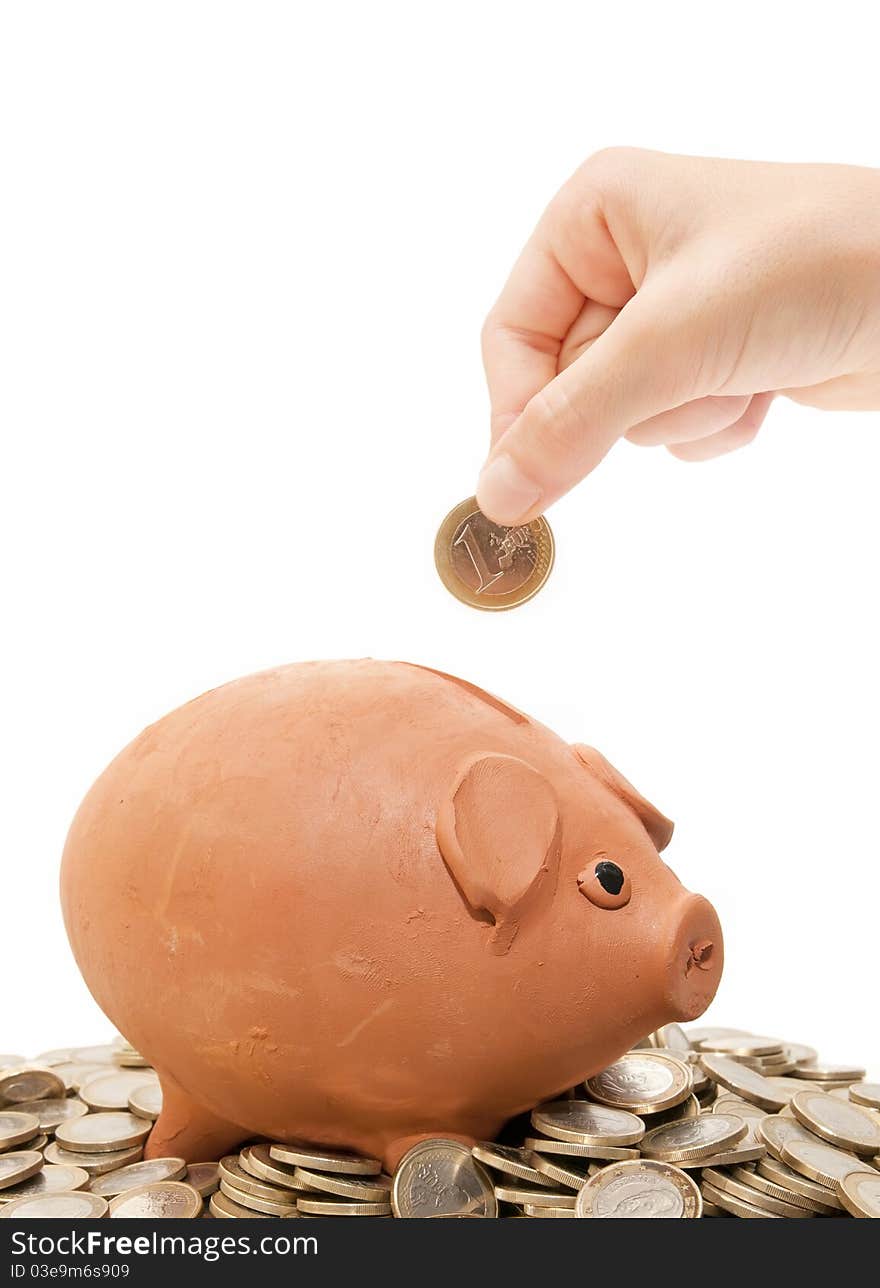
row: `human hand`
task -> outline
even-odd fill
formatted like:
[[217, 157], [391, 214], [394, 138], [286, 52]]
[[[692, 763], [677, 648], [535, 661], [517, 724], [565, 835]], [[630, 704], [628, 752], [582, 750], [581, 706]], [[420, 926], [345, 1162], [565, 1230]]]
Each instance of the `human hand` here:
[[476, 490], [481, 509], [496, 522], [510, 524], [531, 520], [588, 474], [621, 436], [643, 445], [664, 445], [681, 460], [704, 461], [752, 441], [777, 393], [822, 409], [880, 409], [880, 171], [847, 166], [766, 163], [683, 157], [632, 149], [611, 149], [591, 157], [552, 199], [483, 326], [483, 351], [491, 404], [491, 449]]

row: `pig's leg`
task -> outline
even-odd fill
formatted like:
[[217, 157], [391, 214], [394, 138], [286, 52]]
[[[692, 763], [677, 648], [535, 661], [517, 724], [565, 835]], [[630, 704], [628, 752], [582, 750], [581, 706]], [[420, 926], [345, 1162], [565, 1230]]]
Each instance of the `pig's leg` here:
[[179, 1157], [188, 1162], [217, 1160], [240, 1144], [250, 1133], [245, 1129], [218, 1117], [198, 1104], [167, 1075], [160, 1074], [163, 1097], [163, 1107], [148, 1139], [144, 1152], [144, 1158]]

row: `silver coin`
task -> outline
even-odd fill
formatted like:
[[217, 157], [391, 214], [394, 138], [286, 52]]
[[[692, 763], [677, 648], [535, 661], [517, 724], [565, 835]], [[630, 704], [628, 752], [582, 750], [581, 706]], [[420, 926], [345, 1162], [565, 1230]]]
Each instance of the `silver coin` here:
[[19, 1103], [17, 1110], [37, 1117], [41, 1131], [53, 1131], [60, 1123], [83, 1116], [88, 1112], [87, 1106], [78, 1099], [66, 1098], [51, 1098]]
[[0, 1207], [0, 1219], [20, 1219], [43, 1218], [61, 1220], [102, 1218], [107, 1214], [108, 1204], [105, 1199], [84, 1191], [73, 1191], [60, 1193], [40, 1194], [24, 1197]]
[[392, 1187], [391, 1200], [395, 1216], [405, 1218], [466, 1216], [497, 1217], [498, 1205], [490, 1177], [467, 1147], [456, 1141], [439, 1138], [418, 1143], [403, 1156], [396, 1170]]
[[92, 1192], [110, 1198], [130, 1190], [164, 1181], [175, 1181], [183, 1178], [187, 1168], [184, 1159], [175, 1157], [144, 1160], [93, 1178], [89, 1187]]

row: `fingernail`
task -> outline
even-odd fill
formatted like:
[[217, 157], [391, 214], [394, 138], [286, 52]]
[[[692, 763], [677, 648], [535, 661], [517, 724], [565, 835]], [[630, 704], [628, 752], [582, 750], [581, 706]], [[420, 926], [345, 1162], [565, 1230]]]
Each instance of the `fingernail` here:
[[523, 474], [519, 467], [507, 453], [502, 452], [492, 458], [484, 467], [479, 476], [477, 487], [477, 501], [484, 514], [495, 522], [507, 525], [513, 525], [520, 521], [535, 505], [541, 498], [541, 488]]

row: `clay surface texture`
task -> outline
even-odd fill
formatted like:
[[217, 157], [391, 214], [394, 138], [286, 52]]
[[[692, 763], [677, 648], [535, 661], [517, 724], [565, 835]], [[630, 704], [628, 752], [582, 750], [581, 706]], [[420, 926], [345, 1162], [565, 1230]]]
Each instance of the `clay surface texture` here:
[[421, 1138], [492, 1139], [506, 1120], [598, 1072], [653, 1029], [700, 1015], [715, 994], [722, 966], [722, 934], [710, 903], [684, 889], [659, 855], [673, 828], [596, 750], [565, 743], [544, 726], [465, 681], [410, 664], [367, 661], [304, 663], [250, 676], [200, 696], [147, 729], [118, 756], [91, 789], [72, 824], [62, 863], [62, 897], [69, 938], [85, 979], [102, 1009], [160, 1074], [163, 1107], [146, 1149], [147, 1157], [214, 1158], [252, 1136], [360, 1151], [394, 1163]]

